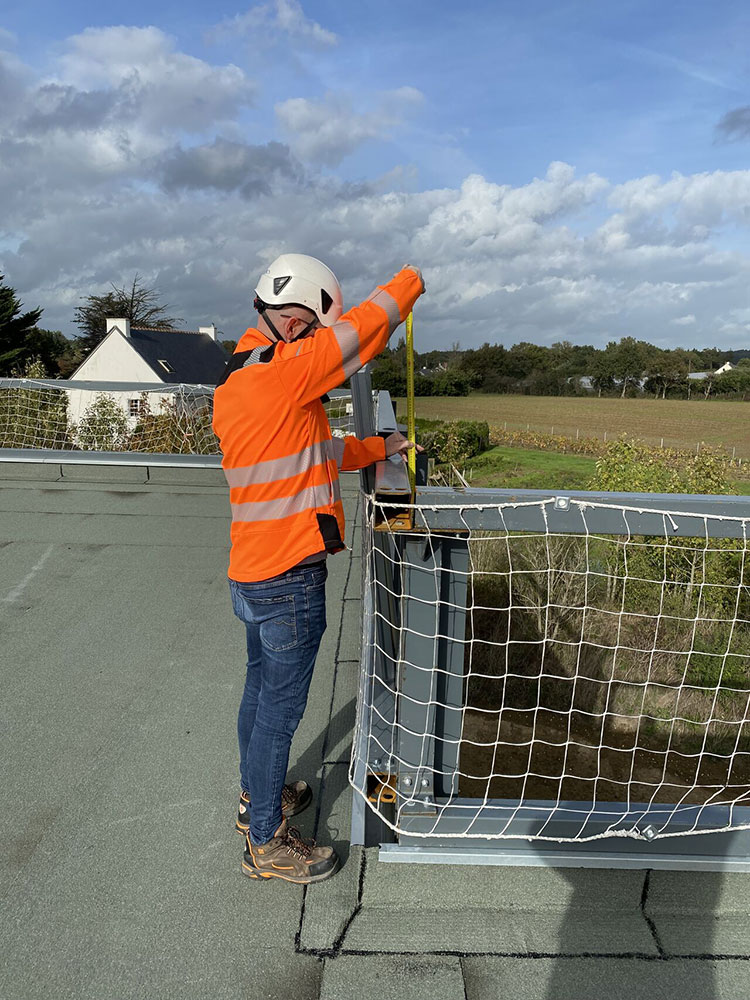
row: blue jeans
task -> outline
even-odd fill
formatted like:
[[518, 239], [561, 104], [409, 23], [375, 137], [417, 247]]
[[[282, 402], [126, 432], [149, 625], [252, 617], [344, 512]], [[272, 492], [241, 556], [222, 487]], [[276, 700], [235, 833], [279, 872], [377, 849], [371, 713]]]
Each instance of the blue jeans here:
[[304, 712], [316, 657], [326, 625], [325, 588], [328, 568], [322, 563], [297, 567], [269, 580], [252, 583], [229, 581], [234, 612], [245, 625], [247, 636], [247, 674], [238, 717], [241, 787], [251, 795], [250, 835], [253, 843], [262, 844], [271, 839], [282, 822], [281, 793], [286, 777], [291, 741]]

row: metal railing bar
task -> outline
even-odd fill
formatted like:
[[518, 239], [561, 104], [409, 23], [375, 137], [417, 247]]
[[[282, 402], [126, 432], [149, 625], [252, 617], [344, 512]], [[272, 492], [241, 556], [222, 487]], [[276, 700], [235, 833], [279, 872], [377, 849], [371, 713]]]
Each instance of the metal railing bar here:
[[49, 449], [0, 449], [0, 462], [73, 465], [137, 466], [141, 467], [152, 466], [182, 468], [202, 468], [221, 469], [221, 455], [169, 454], [137, 452], [107, 452]]
[[23, 389], [48, 388], [62, 391], [79, 390], [98, 392], [160, 392], [164, 393], [187, 392], [205, 395], [213, 393], [216, 387], [212, 384], [166, 383], [157, 382], [149, 383], [114, 381], [72, 380], [0, 378], [0, 389], [18, 388]]

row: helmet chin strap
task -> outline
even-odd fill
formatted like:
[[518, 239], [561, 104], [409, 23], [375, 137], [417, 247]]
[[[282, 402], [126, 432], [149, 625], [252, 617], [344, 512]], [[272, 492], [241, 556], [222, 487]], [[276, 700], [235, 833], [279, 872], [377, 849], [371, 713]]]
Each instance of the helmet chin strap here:
[[[262, 300], [256, 297], [254, 301], [254, 307], [258, 313], [263, 319], [269, 329], [275, 337], [276, 342], [285, 341], [279, 332], [268, 314], [271, 310]], [[308, 323], [298, 335], [291, 339], [294, 341], [305, 337], [315, 325], [317, 321], [317, 318]]]

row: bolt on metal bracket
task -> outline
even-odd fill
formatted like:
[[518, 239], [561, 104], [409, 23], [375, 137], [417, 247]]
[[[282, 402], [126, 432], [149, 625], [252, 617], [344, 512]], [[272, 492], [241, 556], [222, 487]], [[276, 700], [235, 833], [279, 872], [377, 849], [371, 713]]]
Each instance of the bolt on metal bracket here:
[[398, 786], [400, 790], [402, 799], [406, 799], [401, 808], [402, 813], [435, 814], [437, 810], [435, 805], [433, 780], [430, 771], [424, 772], [412, 772], [402, 773], [399, 777]]

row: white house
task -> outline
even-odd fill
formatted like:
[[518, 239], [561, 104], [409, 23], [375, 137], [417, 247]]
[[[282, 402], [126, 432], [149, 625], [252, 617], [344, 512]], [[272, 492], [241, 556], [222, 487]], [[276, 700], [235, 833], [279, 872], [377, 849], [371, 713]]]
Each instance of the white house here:
[[[215, 325], [199, 327], [198, 331], [161, 330], [132, 327], [129, 320], [120, 318], [107, 318], [107, 335], [71, 375], [69, 381], [128, 383], [127, 390], [107, 389], [108, 394], [118, 401], [132, 427], [142, 411], [143, 401], [138, 386], [173, 385], [179, 384], [216, 386], [224, 370], [228, 356], [216, 339]], [[69, 389], [69, 417], [77, 424], [85, 410], [95, 398], [97, 390]], [[161, 398], [157, 392], [149, 392], [150, 413], [161, 412]]]
[[705, 380], [708, 376], [715, 375], [720, 375], [733, 370], [736, 366], [731, 363], [732, 362], [727, 361], [720, 367], [714, 371], [708, 371], [689, 373], [688, 378], [694, 380]]

